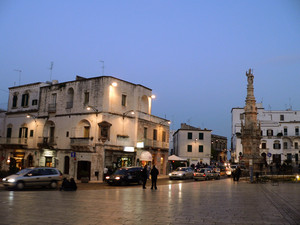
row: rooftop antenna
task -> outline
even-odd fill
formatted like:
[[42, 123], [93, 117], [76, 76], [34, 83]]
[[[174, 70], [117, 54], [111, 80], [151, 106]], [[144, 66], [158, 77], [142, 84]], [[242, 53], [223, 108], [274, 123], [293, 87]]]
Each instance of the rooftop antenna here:
[[15, 69], [14, 71], [18, 72], [19, 74], [19, 85], [20, 87], [21, 77], [22, 70]]
[[102, 63], [102, 76], [104, 76], [104, 61], [102, 60], [100, 60], [98, 61]]
[[50, 82], [52, 80], [52, 76], [53, 64], [55, 63], [51, 62], [50, 65], [50, 69], [49, 67], [50, 73]]

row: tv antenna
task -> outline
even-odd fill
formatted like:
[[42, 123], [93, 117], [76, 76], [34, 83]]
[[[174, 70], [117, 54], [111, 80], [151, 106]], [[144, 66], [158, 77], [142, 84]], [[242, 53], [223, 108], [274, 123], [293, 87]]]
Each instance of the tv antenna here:
[[19, 74], [19, 85], [20, 87], [21, 77], [22, 70], [15, 69], [14, 71], [18, 72]]
[[50, 69], [49, 67], [50, 73], [50, 82], [52, 80], [52, 76], [53, 64], [55, 63], [51, 62], [50, 65]]
[[104, 61], [102, 60], [100, 60], [98, 61], [102, 63], [102, 76], [104, 76]]

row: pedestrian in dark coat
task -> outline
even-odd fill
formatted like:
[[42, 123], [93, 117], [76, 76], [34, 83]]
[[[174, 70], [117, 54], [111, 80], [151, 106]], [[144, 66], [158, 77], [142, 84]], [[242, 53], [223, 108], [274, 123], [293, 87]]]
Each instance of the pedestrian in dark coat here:
[[236, 180], [236, 181], [240, 181], [239, 180], [241, 174], [241, 170], [239, 166], [238, 166], [235, 172]]
[[77, 189], [77, 184], [75, 182], [74, 178], [71, 178], [70, 181], [70, 187], [72, 191], [76, 191]]
[[151, 189], [153, 189], [153, 186], [156, 190], [157, 188], [156, 184], [157, 182], [157, 177], [159, 173], [158, 169], [154, 166], [156, 165], [153, 165], [153, 167], [150, 173], [151, 175], [152, 184]]
[[147, 165], [145, 165], [142, 172], [143, 187], [143, 189], [146, 189], [146, 184], [148, 176], [148, 172]]

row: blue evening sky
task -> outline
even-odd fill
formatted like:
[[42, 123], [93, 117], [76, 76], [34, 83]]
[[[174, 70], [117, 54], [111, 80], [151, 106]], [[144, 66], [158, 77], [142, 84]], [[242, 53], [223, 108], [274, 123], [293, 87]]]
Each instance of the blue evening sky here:
[[19, 74], [16, 70], [21, 70], [21, 84], [50, 81], [50, 63], [54, 62], [51, 78], [62, 82], [74, 80], [76, 75], [87, 77], [102, 76], [102, 59], [105, 65], [104, 74], [149, 87], [157, 97], [153, 104], [152, 114], [172, 120], [171, 129], [178, 129], [181, 122], [202, 128], [212, 129], [214, 134], [226, 136], [230, 144], [231, 122], [231, 108], [236, 107], [243, 107], [245, 103], [247, 79], [245, 73], [251, 67], [254, 71], [254, 91], [257, 102], [263, 102], [265, 109], [284, 110], [291, 106], [295, 110], [300, 110], [300, 0], [248, 0], [243, 1], [171, 0], [150, 1], [140, 0], [81, 1], [71, 0], [0, 0], [0, 7], [0, 108], [7, 108], [8, 88], [19, 84]]

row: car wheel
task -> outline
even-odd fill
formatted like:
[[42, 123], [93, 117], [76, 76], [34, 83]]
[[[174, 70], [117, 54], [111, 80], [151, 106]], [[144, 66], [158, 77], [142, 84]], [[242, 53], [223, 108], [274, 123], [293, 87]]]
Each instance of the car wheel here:
[[50, 186], [52, 189], [56, 189], [57, 187], [58, 186], [56, 181], [52, 181], [50, 184]]
[[20, 181], [20, 183], [19, 181], [16, 185], [16, 187], [18, 190], [22, 190], [24, 187], [25, 186], [24, 183]]

